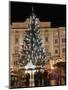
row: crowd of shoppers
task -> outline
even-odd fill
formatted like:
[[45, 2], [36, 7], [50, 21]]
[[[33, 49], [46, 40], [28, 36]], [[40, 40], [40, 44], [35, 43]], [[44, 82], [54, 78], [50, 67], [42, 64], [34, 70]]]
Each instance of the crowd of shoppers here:
[[[61, 85], [61, 77], [60, 72], [56, 70], [57, 71], [53, 70], [49, 70], [51, 71], [45, 70], [44, 69], [42, 73], [42, 70], [38, 69], [37, 71], [36, 69], [33, 75], [34, 79], [33, 77], [33, 83], [35, 87], [40, 87], [44, 86], [42, 87], [47, 86], [57, 86]], [[20, 81], [18, 82], [21, 84], [18, 84], [20, 88], [21, 87], [32, 87], [30, 86], [31, 80], [30, 81], [31, 74], [27, 72], [28, 73], [25, 73], [21, 76], [19, 76], [19, 80], [17, 81], [16, 82]], [[16, 85], [14, 83], [15, 81], [16, 80], [12, 81], [12, 84]], [[22, 76], [23, 76], [23, 77], [22, 78]]]

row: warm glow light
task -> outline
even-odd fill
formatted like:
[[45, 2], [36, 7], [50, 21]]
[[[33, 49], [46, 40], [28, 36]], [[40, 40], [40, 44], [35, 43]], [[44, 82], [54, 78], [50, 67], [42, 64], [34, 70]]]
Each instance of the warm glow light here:
[[50, 63], [51, 69], [54, 69], [53, 65], [55, 64], [54, 60], [50, 60]]

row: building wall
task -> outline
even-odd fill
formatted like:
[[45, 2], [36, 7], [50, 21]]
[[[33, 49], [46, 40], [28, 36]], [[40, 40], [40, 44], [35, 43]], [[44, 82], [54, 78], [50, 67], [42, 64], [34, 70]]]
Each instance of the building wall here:
[[[42, 22], [38, 20], [39, 25], [40, 35], [41, 36], [43, 45], [42, 46], [46, 48], [47, 50], [48, 48], [48, 51], [51, 55], [51, 59], [55, 60], [53, 61], [57, 60], [58, 57], [63, 59], [64, 61], [65, 59], [65, 27], [51, 28], [51, 22]], [[21, 46], [23, 42], [22, 42], [25, 36], [25, 31], [28, 30], [29, 26], [28, 28], [29, 19], [28, 19], [24, 22], [18, 22], [12, 23], [10, 30], [10, 64], [11, 62], [10, 67], [14, 67], [16, 64], [15, 65], [16, 60], [17, 60], [15, 55], [17, 55], [15, 54], [21, 50]]]

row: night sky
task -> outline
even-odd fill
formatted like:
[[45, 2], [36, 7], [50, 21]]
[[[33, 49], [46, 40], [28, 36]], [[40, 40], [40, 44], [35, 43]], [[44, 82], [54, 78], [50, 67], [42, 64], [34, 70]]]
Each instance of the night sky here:
[[66, 26], [66, 5], [62, 5], [52, 4], [43, 4], [39, 3], [41, 4], [36, 3], [32, 3], [18, 2], [10, 2], [9, 6], [10, 5], [9, 11], [10, 13], [10, 23], [15, 22], [21, 22], [26, 20], [26, 18], [27, 18], [31, 15], [32, 11], [32, 5], [34, 7], [34, 11], [36, 15], [40, 20], [41, 21], [51, 21], [52, 23], [52, 27], [65, 26]]

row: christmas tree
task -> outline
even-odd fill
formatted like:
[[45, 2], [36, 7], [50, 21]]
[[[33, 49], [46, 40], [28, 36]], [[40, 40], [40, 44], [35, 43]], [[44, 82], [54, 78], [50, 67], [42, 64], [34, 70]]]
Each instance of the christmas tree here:
[[30, 17], [30, 21], [28, 26], [29, 28], [30, 29], [25, 32], [26, 33], [24, 39], [22, 47], [21, 54], [20, 65], [24, 66], [29, 62], [31, 61], [33, 65], [39, 65], [43, 66], [46, 62], [47, 61], [46, 58], [46, 52], [45, 48], [42, 47], [42, 40], [40, 36], [39, 26], [37, 20], [36, 16], [34, 12], [33, 7], [32, 8], [32, 15]]

